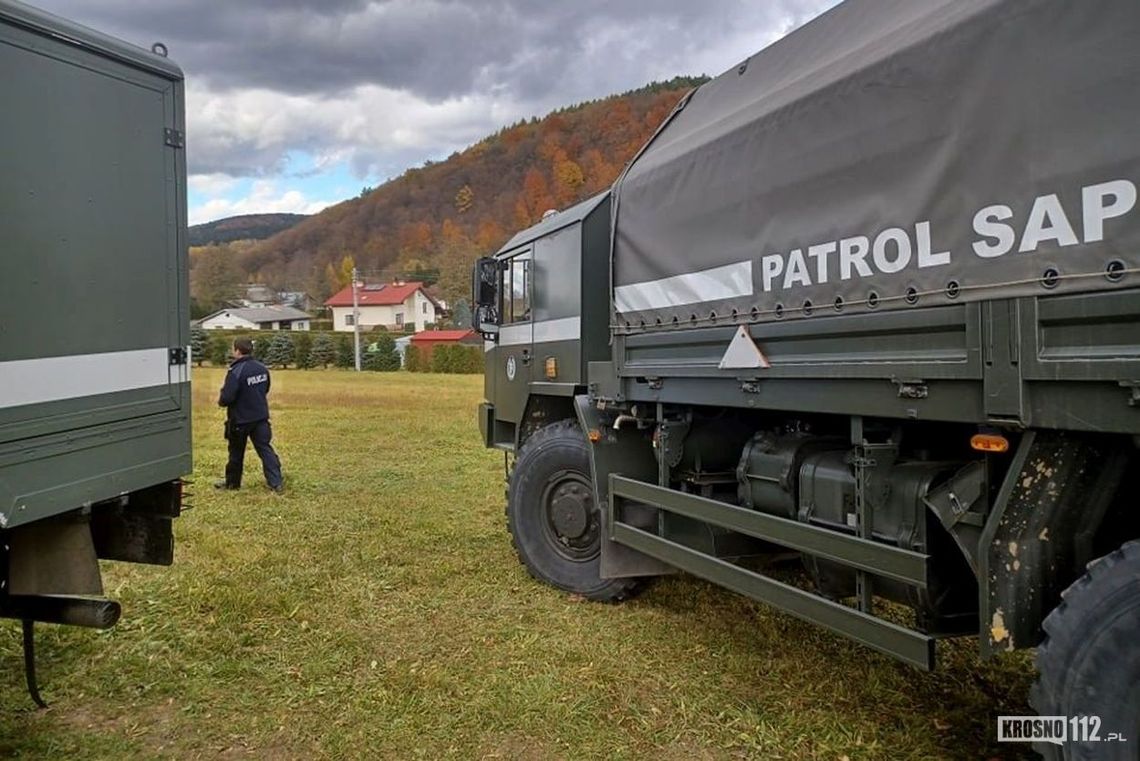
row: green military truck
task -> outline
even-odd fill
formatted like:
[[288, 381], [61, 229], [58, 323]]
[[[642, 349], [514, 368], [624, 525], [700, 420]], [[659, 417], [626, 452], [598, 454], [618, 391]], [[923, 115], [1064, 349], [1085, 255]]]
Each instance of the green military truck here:
[[[1067, 742], [1039, 749], [1070, 758], [1137, 758], [1140, 751], [1140, 219], [1136, 190], [1140, 175], [1140, 5], [1131, 0], [1087, 4], [1058, 0], [849, 0], [686, 96], [607, 194], [549, 216], [477, 265], [474, 277], [475, 323], [486, 339], [485, 402], [478, 413], [484, 442], [513, 456], [507, 499], [508, 525], [521, 560], [537, 579], [598, 601], [633, 595], [647, 577], [682, 569], [924, 669], [933, 668], [939, 638], [975, 635], [982, 655], [1036, 646], [1040, 678], [1030, 699], [1041, 715], [1067, 717]], [[754, 557], [798, 556], [810, 585], [776, 574]], [[911, 609], [908, 626], [882, 615], [886, 600]]]
[[157, 564], [172, 562], [172, 521], [183, 505], [183, 477], [191, 468], [183, 75], [165, 56], [139, 49], [18, 3], [0, 0], [0, 447], [0, 616], [22, 620], [30, 689], [36, 698], [31, 643], [34, 620], [106, 628], [119, 617], [119, 603], [104, 599], [98, 558]]

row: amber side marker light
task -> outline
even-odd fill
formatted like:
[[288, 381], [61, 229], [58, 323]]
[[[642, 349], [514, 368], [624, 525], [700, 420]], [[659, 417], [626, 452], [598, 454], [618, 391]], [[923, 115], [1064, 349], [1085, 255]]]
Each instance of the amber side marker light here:
[[601, 432], [597, 429], [590, 429], [587, 434], [589, 442], [596, 443], [601, 440]]
[[972, 436], [970, 443], [972, 448], [977, 451], [997, 453], [1003, 453], [1009, 451], [1009, 441], [1005, 437], [998, 434], [992, 434], [980, 433]]

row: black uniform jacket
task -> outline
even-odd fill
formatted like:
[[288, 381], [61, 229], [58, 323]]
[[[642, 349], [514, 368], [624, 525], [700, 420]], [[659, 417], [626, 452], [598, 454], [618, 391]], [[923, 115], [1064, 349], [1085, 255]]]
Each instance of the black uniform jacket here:
[[269, 416], [267, 398], [270, 388], [270, 372], [264, 365], [251, 357], [240, 357], [231, 364], [219, 396], [218, 405], [228, 408], [228, 418], [231, 423], [242, 425], [267, 420]]

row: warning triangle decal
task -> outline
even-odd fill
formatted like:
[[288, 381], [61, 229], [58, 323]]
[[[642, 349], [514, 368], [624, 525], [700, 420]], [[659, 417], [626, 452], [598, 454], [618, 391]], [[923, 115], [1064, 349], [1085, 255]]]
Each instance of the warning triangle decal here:
[[719, 364], [719, 369], [744, 369], [769, 368], [770, 364], [765, 356], [757, 346], [745, 326], [739, 326], [733, 338]]

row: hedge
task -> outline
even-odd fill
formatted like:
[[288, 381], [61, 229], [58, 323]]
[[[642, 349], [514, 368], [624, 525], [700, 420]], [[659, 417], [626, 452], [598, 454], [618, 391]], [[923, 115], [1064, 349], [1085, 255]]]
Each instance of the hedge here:
[[[346, 332], [283, 331], [236, 331], [220, 330], [204, 331], [195, 328], [191, 335], [196, 349], [195, 362], [200, 363], [204, 358], [217, 367], [230, 363], [233, 341], [239, 338], [250, 338], [254, 343], [253, 356], [274, 367], [295, 367], [299, 369], [322, 368], [330, 366], [351, 369], [355, 364], [352, 333]], [[409, 345], [406, 349], [405, 369], [416, 372], [453, 373], [483, 373], [483, 353], [480, 347], [455, 344], [438, 345], [426, 358], [421, 348]], [[395, 349], [394, 335], [383, 329], [361, 332], [361, 351], [362, 369], [374, 371], [394, 371], [400, 369], [399, 356]]]
[[484, 369], [484, 353], [481, 347], [458, 344], [441, 344], [426, 352], [420, 347], [408, 345], [405, 355], [405, 369], [414, 372], [425, 372], [463, 374], [473, 374], [482, 373]]

